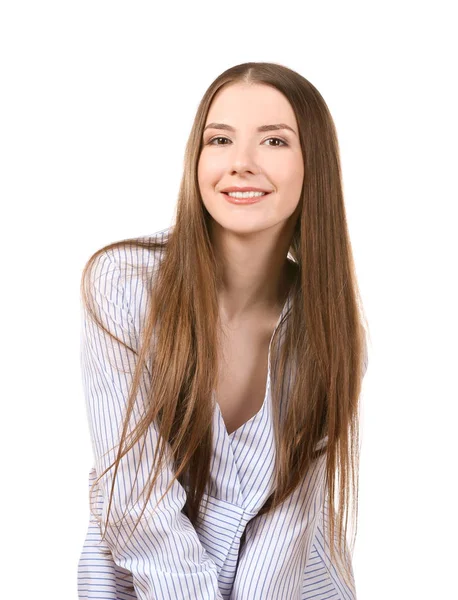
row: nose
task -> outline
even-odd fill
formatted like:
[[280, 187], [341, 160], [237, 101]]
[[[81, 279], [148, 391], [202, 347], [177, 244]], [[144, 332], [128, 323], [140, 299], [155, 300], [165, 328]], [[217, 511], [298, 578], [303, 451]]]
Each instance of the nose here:
[[252, 147], [248, 144], [234, 144], [232, 154], [231, 152], [232, 170], [237, 173], [248, 171], [254, 173], [258, 173], [260, 170], [255, 157], [255, 154]]

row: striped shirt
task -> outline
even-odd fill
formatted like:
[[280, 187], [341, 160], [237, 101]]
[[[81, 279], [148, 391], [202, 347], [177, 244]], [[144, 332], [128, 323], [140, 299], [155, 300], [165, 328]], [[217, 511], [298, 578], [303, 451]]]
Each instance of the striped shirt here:
[[[173, 477], [171, 462], [163, 472], [134, 534], [128, 539], [144, 505], [135, 503], [151, 469], [151, 456], [158, 439], [157, 429], [151, 426], [144, 441], [146, 447], [140, 460], [137, 445], [122, 458], [117, 474], [106, 537], [102, 543], [100, 527], [91, 514], [78, 566], [78, 599], [201, 600], [354, 600], [356, 595], [351, 564], [351, 587], [345, 584], [331, 558], [327, 537], [327, 520], [321, 508], [327, 501], [324, 487], [325, 455], [317, 459], [299, 487], [273, 513], [256, 516], [273, 490], [275, 456], [271, 388], [271, 336], [269, 347], [268, 370], [264, 400], [260, 411], [229, 435], [214, 395], [213, 430], [213, 448], [210, 477], [203, 500], [208, 502], [205, 513], [200, 511], [199, 525], [193, 526], [183, 510], [186, 500], [186, 489], [177, 480], [152, 516], [153, 509]], [[134, 365], [132, 356], [90, 320], [82, 304], [81, 345], [81, 371], [94, 459], [89, 475], [89, 486], [113, 462]], [[107, 250], [98, 257], [91, 290], [98, 309], [98, 317], [110, 332], [136, 349], [145, 313], [147, 295], [142, 278], [135, 275], [129, 264], [146, 265], [155, 269], [161, 258], [159, 251], [144, 249], [117, 249]], [[93, 504], [105, 524], [113, 472], [112, 468], [98, 483]], [[146, 397], [148, 381], [142, 380], [137, 400], [142, 407]], [[292, 304], [290, 291], [276, 325], [275, 331]], [[171, 227], [151, 235], [164, 239]], [[128, 505], [128, 518], [117, 524]]]

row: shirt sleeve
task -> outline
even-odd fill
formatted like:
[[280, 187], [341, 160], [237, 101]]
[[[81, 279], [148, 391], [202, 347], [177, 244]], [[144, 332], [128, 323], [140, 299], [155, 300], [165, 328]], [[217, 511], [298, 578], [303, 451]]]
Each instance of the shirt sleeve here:
[[239, 561], [231, 598], [233, 600], [259, 600], [287, 598], [301, 598], [304, 575], [323, 501], [323, 488], [326, 454], [315, 460], [303, 481], [286, 500], [273, 511], [256, 517], [246, 525], [245, 542], [239, 553]]
[[[304, 600], [356, 600], [352, 567], [350, 563], [351, 587], [347, 586], [337, 570], [336, 565], [331, 563], [329, 543], [324, 537], [327, 533], [323, 519], [323, 503], [326, 511], [328, 507], [324, 483], [326, 455], [317, 458], [299, 487], [279, 506], [272, 512], [254, 518], [246, 527], [246, 541], [240, 552], [238, 567], [232, 593], [231, 600], [258, 600], [292, 598], [300, 598]], [[337, 561], [341, 559], [336, 546]]]
[[[218, 586], [216, 565], [206, 551], [189, 519], [182, 511], [186, 501], [186, 492], [177, 479], [163, 500], [156, 506], [174, 476], [171, 463], [163, 469], [134, 534], [133, 529], [144, 506], [139, 499], [152, 468], [152, 456], [159, 439], [157, 426], [153, 423], [146, 434], [121, 460], [117, 473], [103, 548], [99, 547], [98, 558], [103, 573], [96, 573], [95, 562], [85, 567], [85, 579], [93, 585], [97, 578], [106, 579], [111, 587], [114, 582], [114, 567], [108, 556], [109, 549], [114, 564], [124, 572], [131, 572], [134, 589], [139, 600], [177, 600], [195, 598], [201, 600], [223, 600]], [[82, 301], [81, 352], [80, 356], [83, 387], [94, 458], [94, 475], [99, 476], [114, 462], [126, 408], [128, 393], [134, 370], [136, 354], [112, 338], [90, 318]], [[135, 329], [134, 313], [128, 302], [138, 290], [138, 280], [130, 287], [125, 282], [119, 251], [108, 250], [98, 255], [90, 280], [90, 292], [98, 317], [107, 330], [130, 347], [136, 349], [138, 336]], [[97, 483], [97, 493], [103, 528], [105, 527], [114, 466]], [[144, 407], [150, 378], [144, 369], [132, 419]], [[97, 592], [85, 591], [83, 578], [79, 578], [80, 598], [98, 598]], [[89, 540], [93, 531], [100, 535], [100, 526], [91, 519], [88, 531]], [[94, 563], [94, 572], [88, 572]], [[81, 557], [80, 568], [85, 563]], [[89, 548], [86, 543], [83, 553]]]
[[[109, 547], [106, 542], [102, 539], [100, 527], [96, 519], [90, 515], [87, 531], [78, 565], [78, 599], [113, 598], [117, 600], [138, 600], [133, 586], [132, 573], [124, 569], [115, 563]], [[103, 500], [98, 490], [95, 504], [98, 511], [102, 511]], [[89, 474], [89, 491], [96, 478], [95, 468], [91, 468]]]
[[[353, 568], [350, 560], [346, 566], [350, 576], [349, 586], [345, 581], [337, 567], [331, 560], [331, 556], [327, 532], [328, 520], [327, 522], [326, 512], [324, 521], [322, 513], [318, 522], [313, 545], [307, 565], [304, 576], [302, 595], [302, 600], [356, 600], [356, 592]], [[337, 532], [335, 532], [336, 548], [336, 559], [343, 565], [342, 557], [338, 554], [337, 537]], [[348, 546], [345, 540], [345, 546], [348, 555]]]

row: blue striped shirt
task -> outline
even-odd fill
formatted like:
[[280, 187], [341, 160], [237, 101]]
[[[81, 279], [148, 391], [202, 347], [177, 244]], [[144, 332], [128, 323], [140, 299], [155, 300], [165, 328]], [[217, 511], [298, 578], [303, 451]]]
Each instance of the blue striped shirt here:
[[[332, 563], [327, 539], [327, 521], [321, 508], [327, 501], [324, 487], [325, 455], [318, 459], [295, 492], [272, 513], [255, 517], [273, 490], [275, 455], [272, 415], [270, 345], [265, 396], [261, 410], [229, 435], [214, 395], [213, 448], [210, 479], [202, 503], [209, 499], [206, 512], [200, 512], [200, 525], [193, 527], [183, 510], [186, 500], [186, 489], [177, 480], [155, 511], [156, 504], [173, 477], [171, 462], [164, 471], [134, 534], [128, 539], [144, 504], [136, 503], [151, 468], [152, 453], [158, 439], [157, 428], [150, 426], [141, 458], [137, 445], [123, 458], [117, 473], [106, 538], [102, 543], [100, 527], [92, 514], [78, 564], [78, 599], [201, 600], [355, 600], [356, 595], [351, 564], [352, 586], [347, 586]], [[81, 347], [81, 371], [94, 459], [89, 475], [89, 486], [114, 460], [134, 365], [134, 357], [93, 323], [82, 308]], [[144, 281], [129, 264], [157, 267], [161, 257], [158, 251], [143, 249], [111, 249], [98, 256], [91, 290], [98, 309], [98, 317], [109, 331], [136, 349], [145, 315], [147, 295]], [[105, 524], [113, 472], [112, 468], [98, 483], [93, 505]], [[144, 408], [148, 381], [144, 376], [136, 400]], [[291, 298], [289, 294], [275, 329], [290, 306]], [[151, 235], [164, 239], [171, 227]], [[128, 514], [121, 526], [117, 524], [127, 506]]]

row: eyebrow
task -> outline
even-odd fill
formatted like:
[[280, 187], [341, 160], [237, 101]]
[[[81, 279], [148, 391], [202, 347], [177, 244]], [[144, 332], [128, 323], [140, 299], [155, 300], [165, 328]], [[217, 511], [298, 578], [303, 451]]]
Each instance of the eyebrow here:
[[[257, 128], [258, 133], [259, 132], [274, 131], [283, 129], [292, 131], [296, 136], [297, 134], [295, 130], [288, 125], [283, 123], [278, 123], [280, 124], [263, 125]], [[235, 132], [235, 128], [229, 125], [222, 123], [209, 123], [204, 129], [204, 131], [210, 128], [213, 129], [218, 129], [230, 131]]]

